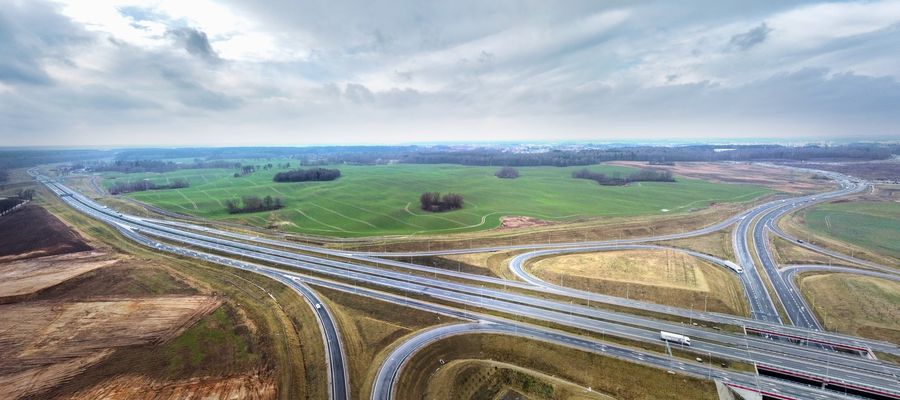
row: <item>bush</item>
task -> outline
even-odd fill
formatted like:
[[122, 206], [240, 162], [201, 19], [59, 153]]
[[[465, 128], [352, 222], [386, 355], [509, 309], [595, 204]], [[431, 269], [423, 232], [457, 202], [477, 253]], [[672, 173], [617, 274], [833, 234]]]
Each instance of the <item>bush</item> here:
[[517, 169], [510, 167], [504, 167], [495, 173], [495, 177], [506, 179], [514, 179], [519, 177], [519, 173]]

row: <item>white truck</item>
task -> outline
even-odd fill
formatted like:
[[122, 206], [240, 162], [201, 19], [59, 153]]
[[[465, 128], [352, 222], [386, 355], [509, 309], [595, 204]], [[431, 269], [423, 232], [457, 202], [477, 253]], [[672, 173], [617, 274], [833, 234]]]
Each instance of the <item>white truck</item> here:
[[679, 343], [684, 345], [691, 346], [691, 340], [689, 337], [682, 335], [664, 331], [660, 331], [660, 339], [664, 341]]

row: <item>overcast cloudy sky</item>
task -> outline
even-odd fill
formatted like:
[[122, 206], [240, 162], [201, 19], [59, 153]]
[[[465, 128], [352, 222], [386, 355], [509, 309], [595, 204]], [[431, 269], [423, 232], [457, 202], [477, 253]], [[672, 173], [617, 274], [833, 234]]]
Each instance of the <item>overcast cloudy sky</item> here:
[[0, 0], [0, 145], [306, 144], [494, 140], [577, 140], [753, 138], [900, 138], [900, 1], [827, 2], [687, 0], [683, 1], [554, 1], [460, 0], [433, 2], [414, 0], [148, 0]]

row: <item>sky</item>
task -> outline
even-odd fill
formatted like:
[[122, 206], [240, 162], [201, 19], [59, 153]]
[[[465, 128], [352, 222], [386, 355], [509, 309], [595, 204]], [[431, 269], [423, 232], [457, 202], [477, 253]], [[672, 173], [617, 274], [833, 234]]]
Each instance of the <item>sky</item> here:
[[763, 137], [777, 141], [900, 138], [900, 0], [839, 2], [767, 0], [600, 1], [422, 0], [89, 0], [0, 0], [0, 146], [292, 145], [488, 141], [744, 140]]

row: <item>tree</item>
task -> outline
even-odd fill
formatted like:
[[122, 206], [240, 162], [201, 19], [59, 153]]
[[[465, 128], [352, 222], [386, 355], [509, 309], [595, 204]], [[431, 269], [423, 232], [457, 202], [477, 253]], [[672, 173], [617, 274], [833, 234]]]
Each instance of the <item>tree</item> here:
[[506, 166], [497, 171], [495, 174], [496, 177], [506, 179], [514, 179], [519, 177], [519, 173], [517, 169], [510, 167]]
[[227, 211], [231, 214], [237, 213], [239, 209], [239, 207], [237, 201], [232, 199], [228, 199], [230, 200], [226, 200], [225, 204]]
[[19, 199], [24, 200], [33, 200], [33, 198], [35, 191], [34, 189], [21, 189], [16, 192], [16, 195]]
[[430, 211], [435, 204], [439, 201], [439, 193], [424, 192], [420, 196], [420, 204], [422, 210]]

